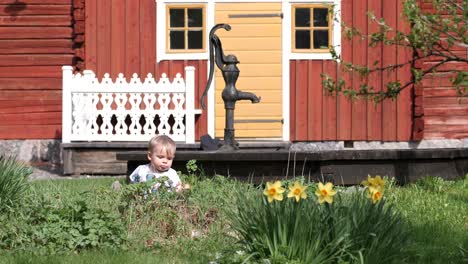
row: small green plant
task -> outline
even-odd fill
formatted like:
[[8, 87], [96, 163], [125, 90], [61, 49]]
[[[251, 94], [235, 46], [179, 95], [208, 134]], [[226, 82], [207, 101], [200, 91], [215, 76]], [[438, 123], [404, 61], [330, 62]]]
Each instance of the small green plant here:
[[186, 165], [187, 172], [190, 174], [194, 174], [198, 172], [199, 169], [197, 164], [196, 163], [197, 161], [193, 159], [191, 160], [189, 160]]
[[442, 191], [444, 187], [445, 184], [446, 186], [444, 179], [440, 178], [442, 177], [432, 176], [428, 176], [418, 180], [415, 184], [425, 190], [431, 191], [437, 193]]
[[28, 188], [28, 176], [32, 173], [32, 169], [18, 162], [14, 157], [10, 157], [0, 156], [0, 211], [4, 210], [6, 207], [10, 207], [15, 205], [19, 199], [21, 199], [27, 190]]

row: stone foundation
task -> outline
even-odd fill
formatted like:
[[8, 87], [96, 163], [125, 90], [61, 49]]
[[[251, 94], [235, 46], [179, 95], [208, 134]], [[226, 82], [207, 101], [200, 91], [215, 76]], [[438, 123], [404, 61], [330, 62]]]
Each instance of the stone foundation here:
[[17, 160], [28, 164], [41, 166], [44, 165], [48, 165], [57, 167], [61, 166], [62, 162], [61, 155], [61, 140], [0, 140], [0, 155], [13, 156], [17, 158]]

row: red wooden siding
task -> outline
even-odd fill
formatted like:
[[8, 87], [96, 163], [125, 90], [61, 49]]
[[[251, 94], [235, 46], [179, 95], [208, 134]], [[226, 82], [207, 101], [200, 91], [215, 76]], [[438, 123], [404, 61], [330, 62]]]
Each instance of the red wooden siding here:
[[[195, 78], [196, 86], [195, 98], [200, 98], [206, 83], [207, 73], [207, 61], [163, 61], [158, 64], [156, 62], [156, 4], [154, 0], [101, 0], [97, 1], [87, 0], [85, 5], [86, 15], [86, 35], [85, 68], [94, 70], [99, 79], [108, 71], [114, 79], [117, 74], [122, 72], [128, 79], [133, 73], [137, 73], [140, 77], [145, 77], [149, 72], [158, 80], [162, 73], [166, 73], [171, 80], [178, 73], [184, 74], [184, 66], [193, 66], [197, 69]], [[206, 110], [196, 119], [196, 139], [207, 132]], [[197, 99], [194, 107], [201, 108]]]
[[72, 0], [24, 0], [20, 1], [12, 0], [0, 0], [0, 139], [48, 139], [61, 137], [61, 110], [62, 98], [61, 94], [62, 82], [61, 67], [66, 64], [71, 66], [74, 62], [72, 12]]
[[[468, 65], [465, 63], [446, 63], [448, 64], [438, 68], [438, 73], [430, 74], [423, 79], [421, 83], [416, 86], [415, 91], [415, 139], [466, 138], [468, 137], [468, 97], [458, 95], [455, 90], [450, 79], [456, 75], [449, 71], [455, 69], [468, 71]], [[466, 47], [454, 46], [451, 51], [461, 57], [468, 57], [468, 51]], [[422, 69], [428, 69], [440, 60], [437, 58], [430, 58], [418, 65]], [[432, 4], [424, 1], [420, 1], [422, 9], [427, 12], [431, 12], [433, 8]]]
[[[359, 88], [360, 80], [354, 75], [347, 73], [342, 73], [334, 62], [317, 60], [294, 60], [290, 62], [291, 74], [290, 86], [291, 94], [290, 105], [291, 123], [290, 132], [292, 141], [348, 140], [407, 141], [411, 139], [412, 125], [412, 102], [411, 98], [412, 88], [406, 89], [396, 101], [388, 100], [380, 104], [358, 100], [352, 102], [340, 95], [326, 95], [322, 87], [320, 73], [324, 72], [335, 78], [339, 75], [343, 77], [349, 85], [355, 89]], [[384, 17], [389, 25], [403, 31], [410, 28], [400, 17], [401, 11], [401, 1], [369, 0], [342, 0], [342, 20], [347, 24], [361, 29], [364, 34], [375, 31], [375, 26], [368, 22], [367, 12], [373, 10], [377, 17]], [[372, 65], [377, 60], [384, 64], [395, 64], [403, 61], [411, 55], [407, 50], [397, 49], [395, 47], [377, 46], [369, 49], [366, 42], [356, 39], [349, 41], [342, 38], [342, 55], [345, 61], [350, 61], [356, 64], [363, 64]], [[388, 81], [400, 79], [403, 83], [411, 78], [409, 68], [404, 68], [390, 74], [384, 73], [372, 74], [367, 81], [378, 90], [382, 89], [382, 84]]]

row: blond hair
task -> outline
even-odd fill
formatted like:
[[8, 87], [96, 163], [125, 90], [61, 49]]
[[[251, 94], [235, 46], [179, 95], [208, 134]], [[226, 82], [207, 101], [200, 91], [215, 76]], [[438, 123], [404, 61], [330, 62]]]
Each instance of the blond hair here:
[[174, 141], [169, 137], [165, 135], [157, 135], [152, 138], [149, 142], [148, 147], [148, 152], [152, 152], [154, 151], [156, 147], [160, 146], [161, 147], [161, 151], [165, 151], [168, 156], [174, 156], [176, 151], [176, 145]]

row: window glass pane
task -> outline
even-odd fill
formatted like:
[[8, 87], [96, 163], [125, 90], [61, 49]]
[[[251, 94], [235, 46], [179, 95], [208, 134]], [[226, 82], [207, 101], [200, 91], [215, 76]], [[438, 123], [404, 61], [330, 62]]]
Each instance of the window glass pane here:
[[310, 26], [310, 9], [308, 8], [296, 8], [295, 11], [295, 26], [298, 27], [306, 27]]
[[328, 49], [329, 47], [329, 43], [328, 30], [316, 30], [313, 32], [314, 42], [314, 49]]
[[188, 31], [188, 49], [202, 49], [203, 47], [203, 33], [200, 29], [200, 31]]
[[328, 9], [326, 8], [314, 8], [313, 11], [314, 22], [314, 26], [328, 26]]
[[188, 9], [188, 26], [191, 27], [202, 27], [203, 23], [202, 10], [201, 8], [196, 8], [198, 9]]
[[310, 44], [310, 31], [308, 30], [297, 30], [295, 33], [295, 40], [296, 40], [295, 44], [295, 48], [298, 49], [310, 49], [311, 45]]
[[184, 49], [185, 43], [185, 36], [184, 31], [170, 31], [170, 49]]
[[170, 12], [170, 27], [184, 27], [184, 9], [173, 9], [171, 8], [169, 12]]

